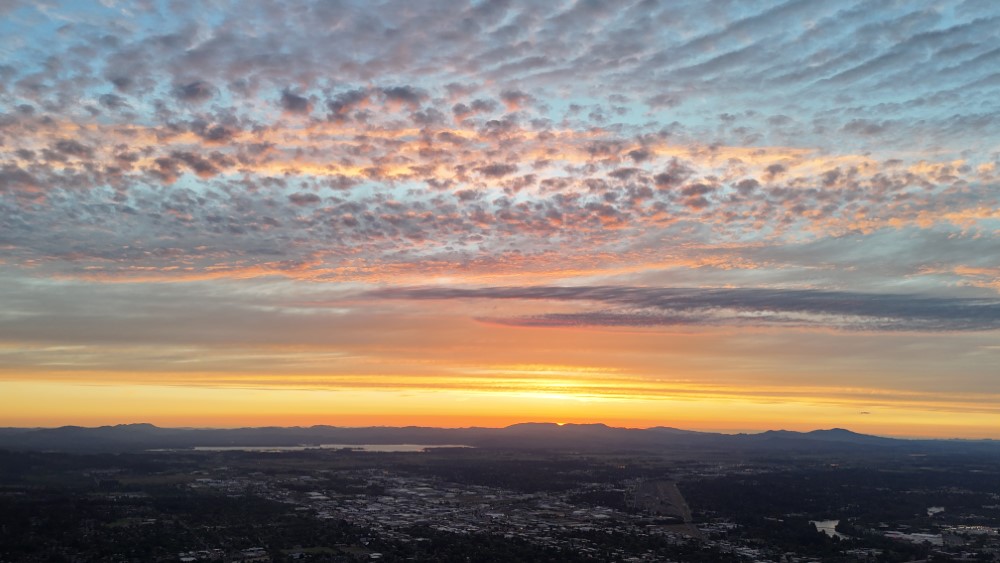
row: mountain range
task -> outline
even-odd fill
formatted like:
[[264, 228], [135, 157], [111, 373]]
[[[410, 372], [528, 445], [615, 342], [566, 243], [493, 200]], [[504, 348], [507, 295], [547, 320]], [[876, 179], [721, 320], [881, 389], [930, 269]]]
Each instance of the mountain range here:
[[810, 453], [889, 452], [911, 454], [965, 451], [1000, 455], [1000, 443], [989, 440], [912, 440], [865, 435], [838, 428], [805, 432], [775, 430], [752, 434], [730, 434], [690, 431], [667, 427], [641, 429], [612, 427], [602, 424], [521, 423], [501, 428], [363, 427], [312, 426], [308, 427], [262, 427], [227, 429], [197, 428], [167, 428], [142, 423], [95, 427], [66, 426], [55, 428], [0, 428], [0, 449], [78, 452], [117, 452], [156, 449], [188, 449], [198, 447], [262, 447], [381, 444], [461, 445], [481, 448], [550, 450], [591, 452], [672, 451], [700, 450]]

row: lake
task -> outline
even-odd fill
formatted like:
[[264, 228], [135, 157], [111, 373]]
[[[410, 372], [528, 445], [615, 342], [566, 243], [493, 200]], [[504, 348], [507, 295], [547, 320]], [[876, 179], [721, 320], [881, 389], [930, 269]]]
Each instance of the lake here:
[[819, 531], [824, 533], [830, 537], [837, 537], [843, 540], [846, 539], [850, 539], [850, 537], [836, 531], [836, 526], [839, 524], [840, 520], [827, 520], [825, 521], [810, 521], [816, 528]]
[[349, 449], [357, 451], [374, 452], [424, 452], [429, 449], [438, 448], [469, 448], [473, 446], [461, 445], [439, 445], [417, 444], [322, 444], [306, 446], [202, 446], [194, 447], [194, 451], [220, 451], [276, 452], [301, 451], [312, 449]]

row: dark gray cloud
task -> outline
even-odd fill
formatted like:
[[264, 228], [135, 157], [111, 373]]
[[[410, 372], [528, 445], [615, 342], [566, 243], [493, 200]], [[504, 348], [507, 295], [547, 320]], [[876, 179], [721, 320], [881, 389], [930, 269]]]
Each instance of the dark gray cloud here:
[[210, 123], [200, 120], [196, 120], [191, 125], [191, 130], [205, 141], [211, 143], [225, 143], [231, 140], [234, 134], [233, 128], [217, 123]]
[[517, 172], [518, 168], [517, 165], [513, 164], [493, 163], [476, 169], [479, 173], [485, 177], [492, 178], [500, 178]]
[[128, 107], [130, 106], [124, 97], [113, 94], [105, 94], [100, 96], [99, 103], [106, 108], [113, 110], [116, 110]]
[[296, 205], [302, 206], [307, 205], [316, 204], [322, 201], [320, 197], [313, 193], [301, 192], [299, 193], [295, 193], [288, 196], [289, 201]]
[[174, 87], [174, 94], [178, 99], [189, 102], [204, 102], [214, 97], [217, 93], [217, 89], [210, 83], [200, 80], [190, 82]]
[[406, 104], [414, 107], [418, 106], [429, 97], [426, 93], [418, 89], [408, 86], [395, 86], [381, 89], [381, 93], [390, 101]]
[[286, 89], [282, 92], [281, 101], [281, 105], [283, 109], [291, 113], [308, 114], [312, 109], [312, 104], [310, 100], [304, 96], [298, 95]]
[[337, 94], [333, 99], [327, 101], [327, 106], [331, 112], [331, 117], [343, 117], [349, 112], [357, 108], [369, 99], [371, 92], [367, 89], [360, 88]]
[[72, 139], [64, 139], [56, 142], [53, 146], [54, 150], [64, 155], [69, 156], [88, 159], [93, 157], [94, 152], [92, 148]]
[[510, 318], [490, 318], [484, 320], [521, 326], [638, 326], [717, 325], [784, 326], [881, 331], [987, 331], [1000, 329], [1000, 299], [941, 297], [918, 295], [750, 288], [740, 289], [696, 289], [607, 286], [573, 287], [534, 286], [467, 289], [449, 288], [397, 288], [372, 291], [367, 296], [384, 299], [437, 300], [473, 299], [563, 301], [602, 305], [611, 309], [573, 313], [552, 313]]
[[534, 98], [529, 94], [520, 90], [505, 90], [500, 93], [500, 99], [511, 109], [518, 109], [521, 107], [534, 101]]

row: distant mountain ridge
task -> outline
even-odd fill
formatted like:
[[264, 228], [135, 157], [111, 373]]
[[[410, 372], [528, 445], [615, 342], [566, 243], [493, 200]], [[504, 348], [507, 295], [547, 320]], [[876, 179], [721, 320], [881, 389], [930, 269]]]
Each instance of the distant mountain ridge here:
[[804, 433], [800, 432], [781, 430], [769, 430], [756, 435], [757, 439], [785, 439], [806, 440], [875, 445], [892, 445], [899, 442], [908, 442], [910, 441], [856, 433], [852, 431], [840, 428], [835, 428], [824, 430], [815, 430]]
[[870, 451], [889, 451], [917, 453], [932, 451], [957, 451], [961, 449], [1000, 453], [1000, 442], [953, 440], [909, 440], [860, 434], [840, 428], [802, 432], [782, 430], [772, 430], [754, 434], [728, 434], [692, 431], [668, 427], [656, 427], [644, 429], [611, 427], [604, 424], [565, 424], [528, 422], [497, 428], [367, 427], [340, 427], [321, 425], [306, 427], [263, 427], [228, 429], [196, 428], [163, 428], [147, 423], [94, 427], [67, 426], [56, 428], [0, 428], [0, 449], [78, 452], [116, 452], [155, 449], [188, 449], [198, 447], [256, 447], [381, 444], [465, 445], [483, 448], [516, 449], [537, 449], [586, 452], [673, 451], [707, 450], [768, 452], [823, 453]]

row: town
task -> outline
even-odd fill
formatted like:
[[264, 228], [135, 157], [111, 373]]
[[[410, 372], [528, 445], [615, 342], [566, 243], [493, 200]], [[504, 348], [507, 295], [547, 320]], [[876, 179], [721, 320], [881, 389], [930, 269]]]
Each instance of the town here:
[[851, 455], [740, 459], [714, 454], [544, 452], [452, 447], [405, 451], [366, 451], [347, 447], [338, 449], [167, 451], [109, 454], [3, 452], [0, 491], [0, 561], [612, 561], [871, 562], [894, 561], [993, 561], [1000, 555], [1000, 468], [976, 456], [871, 460]]

